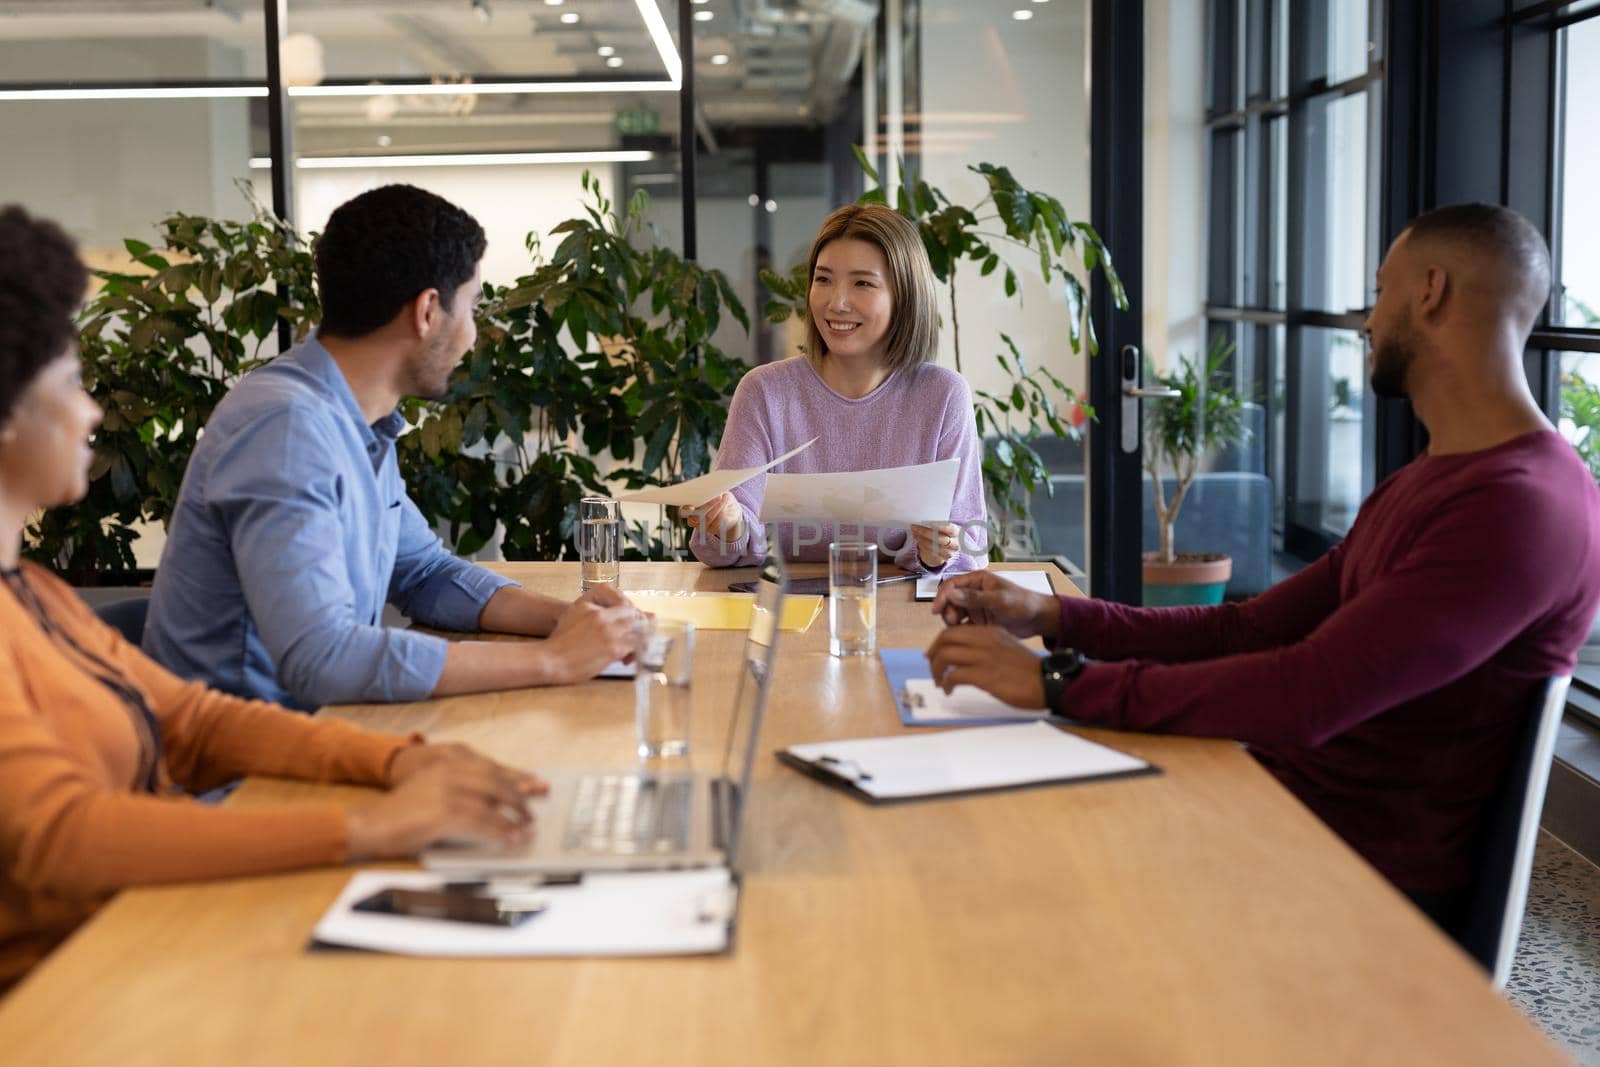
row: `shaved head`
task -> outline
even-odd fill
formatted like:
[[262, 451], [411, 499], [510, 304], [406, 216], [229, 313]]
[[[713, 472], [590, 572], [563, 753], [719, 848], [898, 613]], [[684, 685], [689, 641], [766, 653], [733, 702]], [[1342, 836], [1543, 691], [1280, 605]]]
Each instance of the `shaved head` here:
[[1404, 231], [1407, 258], [1414, 267], [1442, 266], [1459, 289], [1462, 309], [1476, 316], [1514, 321], [1526, 336], [1550, 296], [1551, 282], [1550, 256], [1544, 238], [1526, 218], [1509, 208], [1483, 203], [1466, 203], [1439, 208], [1416, 217]]

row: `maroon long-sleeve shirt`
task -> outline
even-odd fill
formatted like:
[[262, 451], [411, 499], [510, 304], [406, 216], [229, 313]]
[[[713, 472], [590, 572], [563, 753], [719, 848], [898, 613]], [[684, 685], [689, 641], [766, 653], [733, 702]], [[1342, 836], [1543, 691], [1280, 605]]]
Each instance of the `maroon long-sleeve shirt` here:
[[1366, 501], [1346, 539], [1311, 566], [1249, 602], [1204, 608], [1139, 609], [1083, 598], [1061, 598], [1061, 642], [1103, 662], [1092, 662], [1067, 689], [1060, 712], [1081, 721], [1138, 730], [1241, 739], [1276, 777], [1399, 888], [1424, 892], [1454, 890], [1470, 881], [1476, 836], [1543, 679], [1570, 672], [1600, 603], [1600, 492], [1571, 447], [1555, 432], [1536, 432], [1476, 453], [1421, 457], [1382, 483]]

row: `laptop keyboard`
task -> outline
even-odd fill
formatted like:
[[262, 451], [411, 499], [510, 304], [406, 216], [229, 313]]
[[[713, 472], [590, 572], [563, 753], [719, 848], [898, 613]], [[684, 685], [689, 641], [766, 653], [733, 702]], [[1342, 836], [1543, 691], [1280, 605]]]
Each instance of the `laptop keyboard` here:
[[689, 840], [689, 822], [693, 782], [691, 778], [658, 779], [642, 775], [619, 774], [611, 775], [587, 775], [579, 780], [564, 834], [564, 849], [572, 851], [585, 851], [627, 855], [645, 855], [687, 851]]

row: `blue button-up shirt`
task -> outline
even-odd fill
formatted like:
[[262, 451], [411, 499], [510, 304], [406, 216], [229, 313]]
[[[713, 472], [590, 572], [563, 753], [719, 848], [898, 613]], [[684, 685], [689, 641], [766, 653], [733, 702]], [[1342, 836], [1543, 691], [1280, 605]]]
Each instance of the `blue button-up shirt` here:
[[431, 694], [443, 670], [447, 644], [438, 637], [381, 625], [386, 600], [417, 622], [443, 629], [474, 631], [483, 606], [498, 588], [512, 583], [449, 553], [409, 498], [398, 470], [394, 443], [405, 422], [397, 411], [369, 426], [337, 363], [314, 336], [243, 379], [214, 410], [188, 466], [155, 581], [143, 645], [146, 652], [176, 673], [236, 694], [308, 709], [329, 703], [419, 700]]

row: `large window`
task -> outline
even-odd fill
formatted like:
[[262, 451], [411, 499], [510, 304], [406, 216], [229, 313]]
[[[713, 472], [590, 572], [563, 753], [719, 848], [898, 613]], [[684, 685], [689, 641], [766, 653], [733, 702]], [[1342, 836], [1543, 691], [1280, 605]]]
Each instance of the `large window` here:
[[1236, 375], [1262, 409], [1253, 427], [1265, 440], [1249, 453], [1274, 485], [1274, 534], [1287, 553], [1310, 559], [1344, 535], [1373, 481], [1372, 404], [1366, 389], [1364, 345], [1360, 332], [1378, 259], [1379, 111], [1382, 91], [1381, 0], [1212, 0], [1208, 9], [1210, 41], [1208, 279], [1207, 318], [1236, 345]]
[[[1555, 284], [1546, 322], [1534, 331], [1528, 362], [1549, 414], [1600, 481], [1600, 241], [1600, 207], [1592, 193], [1592, 176], [1600, 166], [1600, 143], [1591, 132], [1593, 112], [1600, 104], [1600, 3], [1598, 2], [1522, 4], [1509, 21], [1514, 45], [1511, 55], [1515, 90], [1549, 115], [1547, 140], [1541, 153], [1509, 153], [1508, 167], [1523, 195], [1511, 205], [1536, 217], [1542, 204], [1555, 267]], [[1570, 705], [1600, 722], [1600, 643], [1580, 652]]]

